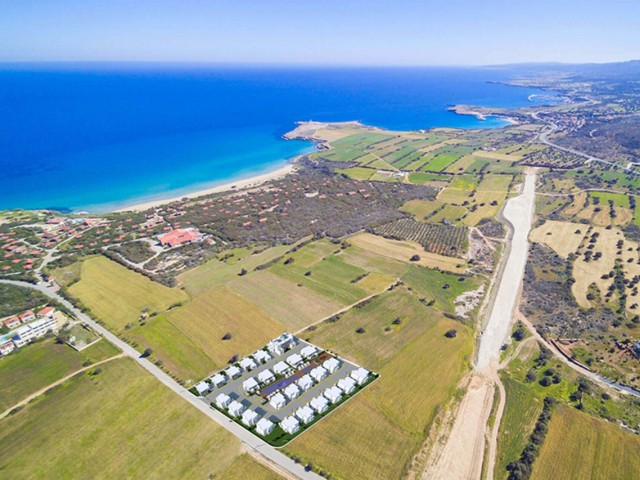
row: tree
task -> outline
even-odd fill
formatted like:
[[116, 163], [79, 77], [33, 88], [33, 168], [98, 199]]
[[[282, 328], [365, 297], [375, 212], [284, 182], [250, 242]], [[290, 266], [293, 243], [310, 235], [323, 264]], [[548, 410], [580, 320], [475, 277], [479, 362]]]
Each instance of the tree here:
[[410, 259], [410, 261], [415, 262], [419, 261], [422, 258], [418, 255], [417, 254], [413, 255]]
[[447, 338], [455, 338], [457, 335], [457, 330], [453, 329], [450, 329], [443, 335]]
[[222, 338], [223, 341], [232, 339], [232, 334], [231, 332], [226, 332]]
[[361, 334], [367, 333], [366, 332], [365, 328], [361, 327], [360, 326], [357, 330], [356, 328], [356, 333]]
[[546, 387], [550, 386], [552, 382], [550, 378], [548, 376], [544, 376], [539, 382], [540, 385]]
[[532, 368], [527, 372], [526, 377], [526, 381], [530, 383], [533, 383], [537, 378], [537, 374], [535, 369]]
[[244, 268], [242, 268], [240, 272], [239, 271], [238, 276], [243, 276], [247, 274], [248, 273], [246, 269]]
[[142, 358], [146, 358], [150, 356], [153, 352], [154, 351], [150, 348], [146, 348], [142, 354], [141, 356]]

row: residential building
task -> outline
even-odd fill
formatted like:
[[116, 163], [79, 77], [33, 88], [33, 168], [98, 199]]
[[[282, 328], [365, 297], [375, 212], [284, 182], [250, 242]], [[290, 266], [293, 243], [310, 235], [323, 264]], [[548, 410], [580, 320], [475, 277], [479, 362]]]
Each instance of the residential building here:
[[313, 345], [309, 345], [303, 348], [302, 348], [300, 352], [303, 357], [307, 360], [309, 360], [317, 356], [319, 352], [317, 348]]
[[308, 424], [312, 422], [316, 413], [309, 407], [305, 405], [297, 410], [294, 415], [304, 424]]
[[358, 384], [359, 385], [363, 385], [368, 379], [369, 375], [369, 371], [361, 367], [351, 372], [351, 376]]
[[312, 371], [308, 374], [317, 382], [319, 382], [326, 378], [329, 374], [329, 373], [326, 369], [321, 366], [320, 366], [310, 370]]
[[285, 397], [280, 393], [279, 392], [274, 394], [271, 398], [269, 402], [271, 406], [277, 410], [281, 409], [282, 408], [286, 405], [287, 401]]
[[296, 398], [300, 395], [301, 392], [299, 388], [295, 383], [292, 383], [286, 387], [283, 391], [284, 395], [290, 400], [292, 400]]
[[309, 374], [302, 376], [297, 382], [298, 385], [302, 391], [306, 391], [313, 387], [314, 383]]
[[330, 373], [335, 373], [333, 372], [337, 371], [340, 366], [340, 361], [334, 357], [332, 357], [328, 359], [323, 363], [323, 367], [327, 369]]
[[294, 434], [300, 429], [300, 425], [298, 420], [293, 416], [288, 416], [279, 424], [283, 431], [289, 434]]
[[251, 427], [255, 425], [259, 418], [259, 414], [252, 410], [248, 409], [242, 414], [242, 423], [248, 427]]
[[195, 387], [199, 394], [202, 395], [209, 392], [210, 389], [210, 385], [205, 381], [201, 381], [203, 382], [198, 383]]
[[255, 378], [251, 377], [249, 378], [243, 382], [243, 389], [245, 393], [250, 394], [254, 393], [259, 390], [259, 385]]
[[231, 399], [227, 394], [221, 393], [216, 397], [215, 402], [217, 406], [221, 409], [226, 409], [229, 405], [231, 403]]
[[240, 366], [241, 367], [246, 371], [250, 371], [257, 367], [257, 365], [253, 358], [249, 357], [245, 357], [239, 362]]
[[267, 346], [268, 350], [274, 355], [281, 355], [291, 348], [297, 344], [297, 340], [294, 336], [289, 333], [285, 333], [275, 339], [271, 340]]
[[284, 362], [281, 361], [276, 364], [275, 364], [273, 368], [274, 372], [278, 375], [285, 376], [290, 372], [291, 368]]
[[22, 323], [24, 323], [32, 320], [36, 318], [34, 312], [30, 310], [28, 310], [18, 316], [18, 317]]
[[236, 417], [240, 417], [242, 414], [246, 409], [246, 407], [241, 403], [235, 400], [228, 405], [228, 411], [231, 416]]
[[224, 374], [220, 373], [217, 373], [210, 379], [212, 383], [215, 387], [219, 387], [225, 385], [227, 382], [227, 378]]
[[335, 386], [333, 386], [329, 388], [324, 391], [323, 396], [333, 404], [337, 403], [341, 400], [342, 396], [342, 391], [338, 388]]
[[274, 374], [268, 369], [266, 369], [258, 373], [258, 380], [260, 383], [265, 385], [271, 383], [276, 380]]
[[0, 355], [6, 355], [10, 353], [16, 348], [15, 344], [11, 341], [6, 341], [0, 345]]
[[353, 378], [349, 377], [345, 377], [337, 382], [337, 386], [346, 394], [350, 394], [351, 393], [355, 390], [356, 386], [356, 382]]
[[293, 354], [286, 359], [286, 363], [287, 363], [293, 367], [296, 368], [303, 363], [303, 358], [298, 354]]
[[320, 396], [313, 398], [309, 403], [309, 405], [319, 414], [323, 413], [327, 410], [329, 406], [329, 402], [326, 398], [322, 396]]
[[242, 372], [242, 370], [236, 366], [232, 365], [225, 370], [226, 375], [231, 379], [235, 379], [241, 376]]
[[55, 312], [55, 308], [51, 306], [48, 306], [38, 311], [37, 316], [38, 318], [47, 317], [52, 317]]
[[264, 418], [262, 418], [257, 422], [256, 427], [256, 431], [259, 435], [263, 436], [267, 436], [268, 435], [272, 432], [275, 427], [274, 423]]
[[7, 319], [3, 322], [6, 327], [12, 329], [17, 328], [21, 323], [20, 319], [16, 316]]
[[263, 350], [259, 350], [251, 356], [259, 363], [263, 364], [267, 362], [272, 359], [271, 355], [265, 351]]
[[174, 247], [198, 241], [202, 239], [204, 235], [195, 228], [186, 228], [184, 229], [176, 229], [164, 234], [159, 235], [158, 238], [162, 246]]

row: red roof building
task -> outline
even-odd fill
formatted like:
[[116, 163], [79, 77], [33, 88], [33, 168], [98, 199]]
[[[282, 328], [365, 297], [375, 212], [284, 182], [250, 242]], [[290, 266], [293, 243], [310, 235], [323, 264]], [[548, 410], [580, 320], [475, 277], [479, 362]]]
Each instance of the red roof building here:
[[164, 234], [157, 236], [162, 246], [166, 246], [173, 247], [189, 243], [200, 240], [203, 236], [203, 234], [194, 228], [189, 228], [185, 229], [176, 229]]

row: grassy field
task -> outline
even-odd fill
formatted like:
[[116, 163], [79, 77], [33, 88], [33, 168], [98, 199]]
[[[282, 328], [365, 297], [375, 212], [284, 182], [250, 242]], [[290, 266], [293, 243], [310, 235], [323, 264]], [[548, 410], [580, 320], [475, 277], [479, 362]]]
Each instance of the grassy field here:
[[377, 255], [401, 261], [408, 262], [412, 256], [418, 255], [421, 259], [413, 263], [426, 267], [437, 268], [456, 273], [460, 273], [464, 272], [466, 262], [462, 259], [454, 257], [448, 257], [424, 251], [421, 245], [414, 242], [388, 239], [380, 236], [367, 233], [361, 233], [353, 236], [348, 239], [351, 244], [374, 253]]
[[[130, 359], [122, 359], [103, 365], [101, 374], [94, 376], [86, 374], [73, 379], [54, 391], [34, 401], [18, 413], [5, 419], [0, 437], [3, 447], [0, 451], [0, 469], [4, 478], [204, 478], [222, 473], [234, 464], [241, 452], [240, 444], [233, 436], [188, 405], [149, 375]], [[235, 476], [229, 469], [225, 478], [244, 478]], [[247, 466], [250, 472], [254, 470], [254, 466]]]
[[399, 210], [410, 213], [414, 216], [416, 220], [420, 221], [424, 221], [427, 216], [432, 214], [437, 210], [443, 207], [443, 204], [435, 200], [413, 200], [405, 203]]
[[247, 479], [254, 480], [276, 480], [284, 478], [252, 458], [249, 454], [245, 453], [236, 458], [232, 464], [228, 467], [219, 475], [215, 477], [215, 480], [243, 480]]
[[[342, 478], [380, 479], [402, 477], [412, 457], [420, 446], [437, 410], [454, 392], [472, 349], [471, 333], [459, 323], [448, 320], [435, 310], [423, 306], [405, 288], [399, 288], [378, 298], [360, 309], [348, 313], [335, 323], [325, 323], [309, 335], [312, 341], [329, 346], [341, 355], [356, 360], [366, 368], [376, 369], [382, 375], [373, 385], [289, 445], [286, 450], [304, 459], [312, 459], [313, 463]], [[444, 337], [444, 332], [451, 328], [458, 329], [458, 336], [452, 341]], [[396, 326], [390, 324], [398, 315], [402, 321]], [[363, 326], [367, 333], [357, 334], [355, 329]], [[392, 330], [384, 332], [389, 325]]]
[[233, 281], [228, 284], [229, 288], [250, 300], [257, 305], [270, 316], [276, 319], [291, 331], [296, 331], [311, 323], [315, 322], [341, 309], [342, 305], [317, 293], [309, 288], [299, 287], [294, 283], [269, 271], [261, 271]]
[[175, 303], [187, 301], [189, 295], [178, 289], [173, 289], [154, 282], [102, 256], [90, 258], [82, 263], [80, 280], [69, 288], [70, 293], [81, 300], [90, 309], [93, 314], [114, 330], [123, 330], [126, 324], [136, 321], [142, 314], [144, 308], [150, 312], [162, 312]]
[[640, 438], [624, 431], [619, 427], [599, 419], [591, 417], [572, 408], [560, 405], [556, 407], [549, 425], [549, 431], [533, 469], [532, 480], [545, 480], [551, 478], [608, 480], [637, 478], [640, 467]]
[[104, 339], [78, 353], [67, 345], [57, 344], [54, 339], [46, 339], [23, 348], [4, 358], [0, 362], [0, 412], [5, 411], [31, 394], [64, 377], [82, 368], [86, 362], [94, 363], [118, 354], [118, 350]]

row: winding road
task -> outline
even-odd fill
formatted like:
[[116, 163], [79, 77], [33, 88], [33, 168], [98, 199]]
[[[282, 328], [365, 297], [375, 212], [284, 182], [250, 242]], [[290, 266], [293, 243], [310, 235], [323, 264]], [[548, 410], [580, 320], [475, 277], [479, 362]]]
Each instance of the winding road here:
[[7, 280], [0, 280], [3, 283], [37, 290], [61, 304], [71, 312], [80, 320], [85, 322], [110, 342], [120, 348], [125, 355], [130, 357], [168, 388], [172, 390], [195, 408], [199, 410], [241, 440], [245, 447], [261, 457], [269, 464], [274, 464], [275, 468], [293, 477], [305, 480], [320, 480], [322, 477], [310, 471], [306, 471], [303, 465], [297, 463], [273, 447], [269, 445], [251, 433], [216, 410], [208, 406], [175, 381], [149, 360], [141, 357], [139, 352], [75, 307], [71, 303], [54, 291], [45, 283], [31, 284], [26, 282]]

